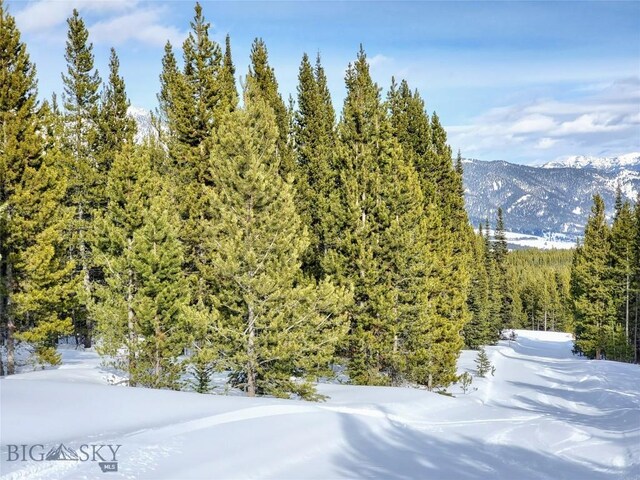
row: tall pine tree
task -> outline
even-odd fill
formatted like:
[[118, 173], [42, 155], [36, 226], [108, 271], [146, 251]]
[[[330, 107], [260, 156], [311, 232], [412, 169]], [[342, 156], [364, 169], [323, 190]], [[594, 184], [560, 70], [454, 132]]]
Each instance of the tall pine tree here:
[[611, 279], [618, 323], [624, 328], [625, 336], [630, 337], [632, 293], [632, 280], [634, 264], [634, 247], [636, 231], [635, 221], [631, 204], [627, 201], [623, 201], [620, 189], [617, 190], [615, 213], [611, 233]]
[[187, 305], [189, 293], [182, 267], [183, 263], [183, 250], [178, 238], [179, 221], [163, 181], [151, 171], [153, 146], [148, 145], [138, 147], [128, 146], [116, 157], [108, 178], [108, 199], [106, 211], [95, 219], [96, 261], [104, 271], [105, 281], [96, 287], [97, 300], [92, 306], [92, 312], [98, 322], [97, 331], [100, 338], [100, 352], [113, 358], [114, 365], [129, 374], [129, 384], [163, 388], [178, 388], [182, 364], [176, 359], [188, 345]]
[[326, 373], [335, 349], [345, 332], [344, 305], [348, 299], [347, 293], [327, 282], [316, 283], [301, 276], [300, 259], [308, 244], [307, 234], [295, 209], [292, 186], [279, 176], [279, 167], [277, 118], [250, 77], [245, 96], [245, 108], [233, 113], [218, 130], [218, 140], [212, 156], [211, 168], [218, 184], [211, 190], [214, 219], [209, 223], [208, 240], [219, 320], [211, 329], [216, 337], [211, 346], [219, 350], [222, 361], [218, 366], [232, 371], [232, 383], [252, 396], [259, 394], [282, 396], [296, 394], [306, 398], [314, 398], [314, 389], [310, 382], [321, 373]]
[[314, 69], [305, 53], [301, 63], [298, 79], [298, 108], [294, 118], [294, 145], [298, 168], [296, 191], [298, 199], [299, 211], [310, 232], [310, 246], [304, 257], [304, 270], [319, 279], [323, 277], [322, 262], [327, 252], [330, 232], [334, 226], [330, 213], [330, 203], [335, 197], [336, 180], [333, 165], [333, 149], [335, 142], [335, 114], [327, 86], [323, 68], [318, 55]]
[[[65, 258], [63, 236], [69, 220], [66, 210], [59, 207], [65, 191], [65, 182], [58, 165], [61, 157], [51, 150], [44, 154], [48, 136], [43, 120], [50, 118], [47, 107], [38, 108], [36, 70], [21, 39], [13, 17], [6, 11], [4, 3], [0, 0], [0, 77], [0, 127], [2, 134], [0, 138], [0, 329], [6, 341], [6, 374], [15, 374], [15, 339], [31, 341], [40, 362], [56, 363], [60, 360], [54, 349], [58, 335], [71, 333], [71, 324], [66, 313], [74, 288], [71, 277], [74, 265]], [[0, 355], [0, 375], [4, 375], [4, 366]]]
[[74, 219], [69, 246], [70, 257], [76, 264], [82, 280], [82, 286], [78, 296], [78, 302], [73, 313], [75, 330], [83, 336], [85, 346], [91, 346], [92, 322], [87, 310], [87, 305], [91, 302], [92, 290], [92, 249], [89, 235], [93, 214], [101, 203], [104, 190], [101, 186], [100, 166], [96, 151], [98, 135], [100, 89], [101, 79], [94, 67], [93, 45], [88, 42], [88, 30], [78, 12], [75, 8], [72, 15], [67, 21], [68, 30], [65, 54], [67, 65], [67, 74], [62, 75], [64, 87], [63, 101], [65, 112], [65, 138], [68, 157], [67, 167], [68, 189], [65, 203], [73, 209]]
[[606, 222], [604, 200], [598, 194], [594, 198], [594, 203], [585, 230], [584, 243], [576, 248], [572, 270], [572, 293], [576, 318], [575, 337], [576, 348], [591, 358], [602, 359], [607, 340], [611, 322], [615, 317], [615, 305], [611, 294], [610, 281], [608, 277], [608, 268], [610, 252], [610, 246], [609, 242], [610, 230]]

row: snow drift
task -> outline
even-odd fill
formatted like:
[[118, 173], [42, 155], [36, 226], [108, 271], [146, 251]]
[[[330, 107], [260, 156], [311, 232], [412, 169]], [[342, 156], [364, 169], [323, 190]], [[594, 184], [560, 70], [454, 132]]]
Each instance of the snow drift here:
[[[475, 378], [468, 394], [464, 395], [458, 385], [449, 389], [455, 398], [415, 389], [322, 384], [318, 391], [331, 397], [326, 403], [314, 403], [266, 398], [233, 397], [110, 386], [94, 352], [64, 351], [64, 364], [58, 369], [21, 374], [0, 381], [2, 458], [0, 468], [3, 478], [56, 479], [64, 478], [231, 479], [259, 478], [298, 479], [378, 478], [383, 479], [637, 479], [640, 475], [640, 366], [572, 357], [570, 335], [557, 333], [518, 331], [518, 341], [486, 348], [497, 372], [485, 379]], [[117, 471], [102, 472], [100, 464], [113, 463], [112, 453], [104, 447], [96, 458], [34, 461], [10, 461], [17, 445], [42, 445], [44, 452], [60, 446], [79, 453], [81, 446], [120, 445], [117, 451]], [[474, 372], [475, 352], [464, 351], [459, 362], [460, 370]]]

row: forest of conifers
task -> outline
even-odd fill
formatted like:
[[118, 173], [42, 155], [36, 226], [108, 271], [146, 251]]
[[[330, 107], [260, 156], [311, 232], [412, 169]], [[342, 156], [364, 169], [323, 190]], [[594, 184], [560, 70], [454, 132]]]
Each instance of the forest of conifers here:
[[583, 242], [573, 252], [508, 251], [501, 209], [490, 234], [488, 221], [475, 233], [465, 212], [461, 154], [454, 159], [438, 114], [427, 114], [422, 97], [405, 82], [392, 80], [385, 97], [371, 77], [365, 52], [361, 47], [345, 76], [346, 96], [340, 114], [334, 111], [321, 58], [301, 58], [296, 99], [284, 103], [263, 40], [253, 41], [249, 68], [238, 91], [230, 38], [222, 46], [213, 41], [199, 4], [183, 46], [165, 45], [153, 131], [138, 142], [117, 54], [112, 48], [107, 77], [96, 72], [90, 34], [77, 10], [69, 13], [62, 95], [38, 99], [36, 72], [12, 16], [0, 0], [0, 331], [3, 342], [0, 373], [15, 374], [17, 344], [29, 347], [38, 364], [58, 364], [57, 341], [69, 335], [98, 350], [108, 363], [125, 373], [131, 385], [209, 392], [212, 372], [229, 372], [228, 383], [251, 394], [315, 398], [314, 381], [343, 364], [352, 383], [370, 385], [413, 385], [440, 390], [455, 381], [459, 350], [495, 343], [506, 327], [575, 331], [577, 352], [596, 358], [636, 361], [640, 286], [640, 207], [619, 199], [612, 228], [608, 225], [601, 198], [596, 197]]

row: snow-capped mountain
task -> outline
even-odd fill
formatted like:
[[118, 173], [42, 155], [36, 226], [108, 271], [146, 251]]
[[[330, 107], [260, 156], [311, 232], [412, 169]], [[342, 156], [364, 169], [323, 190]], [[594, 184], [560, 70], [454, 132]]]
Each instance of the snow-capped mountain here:
[[140, 143], [147, 136], [153, 132], [153, 128], [150, 111], [140, 107], [130, 106], [127, 111], [128, 115], [134, 119], [137, 125], [137, 132], [135, 138], [135, 143]]
[[591, 168], [599, 170], [614, 171], [629, 168], [633, 170], [640, 171], [640, 152], [635, 152], [613, 157], [574, 156], [567, 157], [558, 161], [550, 162], [543, 165], [543, 168]]
[[616, 189], [619, 184], [626, 199], [634, 201], [640, 189], [640, 154], [633, 153], [611, 158], [603, 158], [576, 156], [557, 162], [548, 163], [538, 167], [514, 164], [502, 161], [465, 160], [464, 176], [467, 208], [471, 220], [475, 226], [488, 217], [493, 222], [499, 206], [503, 208], [506, 226], [509, 231], [536, 235], [563, 234], [572, 239], [581, 235], [592, 205], [592, 196], [597, 193], [602, 195], [606, 203], [608, 215], [612, 215]]

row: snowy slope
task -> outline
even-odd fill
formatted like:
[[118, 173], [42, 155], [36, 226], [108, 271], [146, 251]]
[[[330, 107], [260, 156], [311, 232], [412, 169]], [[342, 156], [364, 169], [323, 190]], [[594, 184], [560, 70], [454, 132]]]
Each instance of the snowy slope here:
[[[384, 479], [635, 479], [640, 475], [640, 370], [639, 366], [571, 357], [571, 338], [566, 334], [519, 331], [519, 341], [486, 349], [497, 369], [494, 377], [474, 380], [475, 390], [465, 396], [457, 385], [451, 388], [454, 398], [414, 389], [321, 385], [319, 391], [332, 397], [325, 403], [204, 395], [103, 385], [105, 375], [90, 352], [65, 354], [66, 365], [56, 370], [22, 374], [0, 381], [2, 459], [0, 467], [3, 478], [55, 479], [64, 478], [234, 479], [256, 478], [295, 479], [379, 478]], [[81, 444], [121, 444], [117, 452], [118, 472], [103, 474], [95, 461], [7, 462], [8, 444], [37, 444], [54, 449], [64, 442], [65, 448], [79, 450]], [[463, 352], [459, 371], [472, 370], [475, 352]]]

